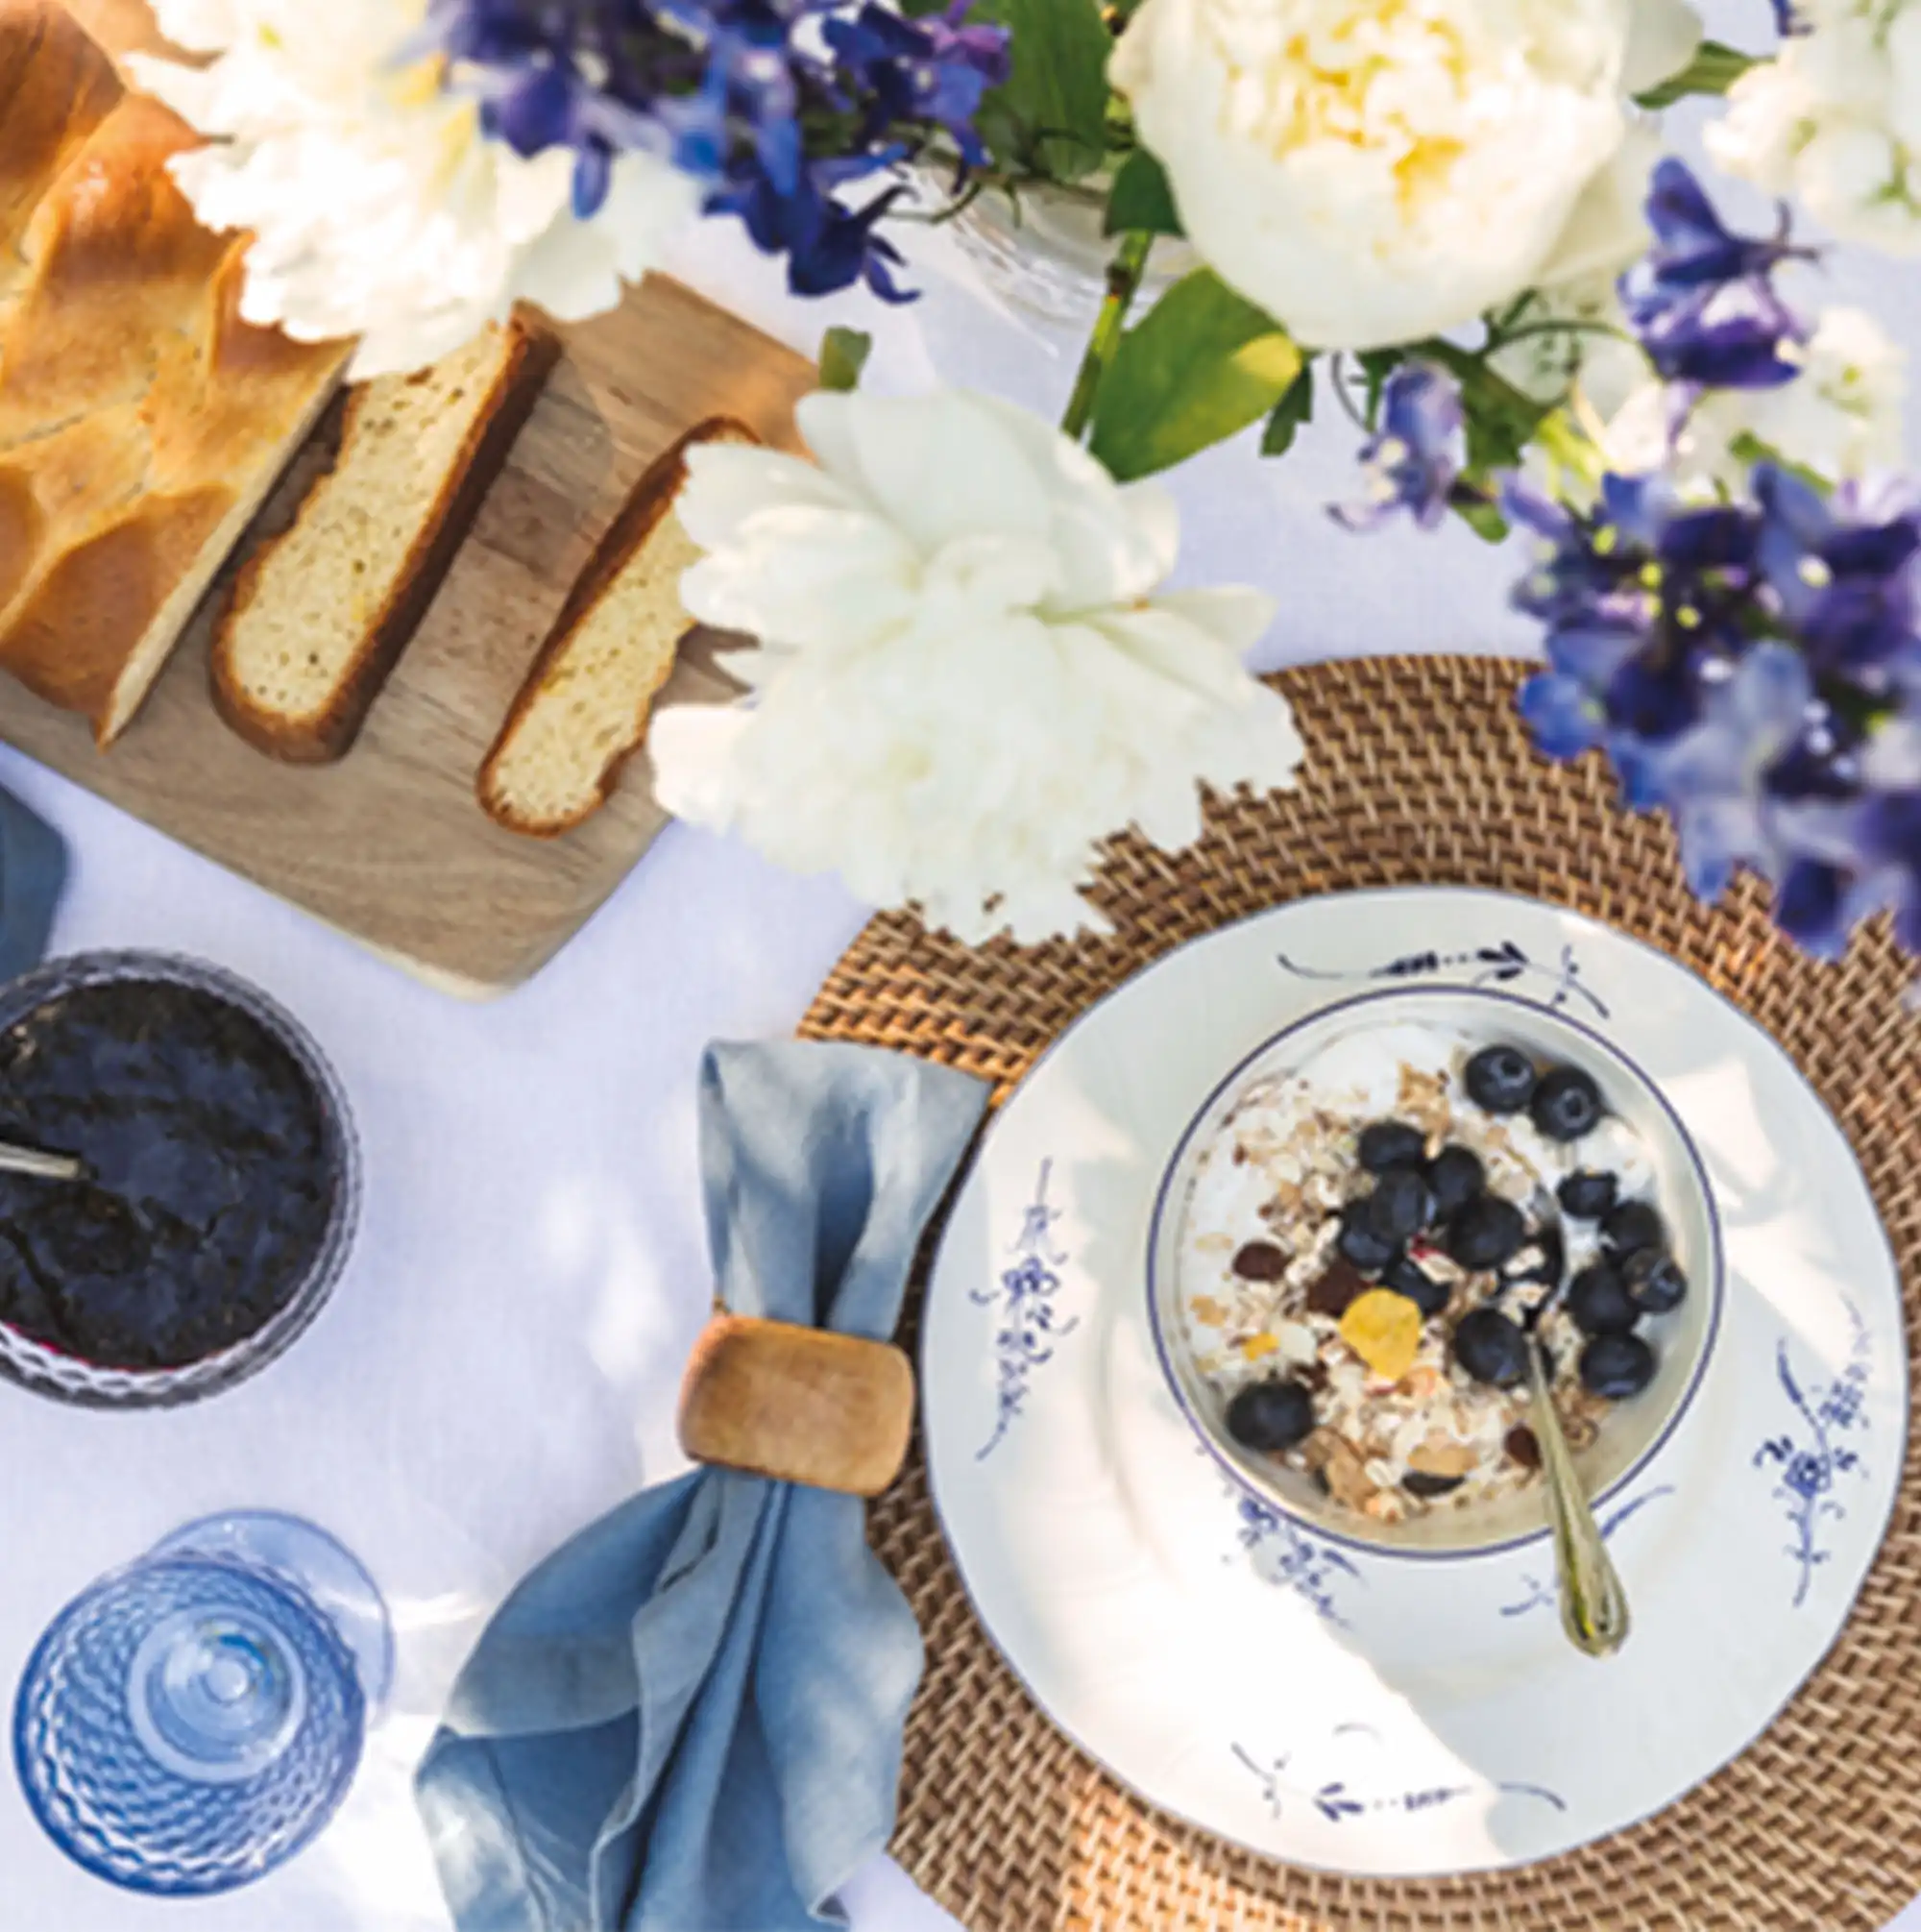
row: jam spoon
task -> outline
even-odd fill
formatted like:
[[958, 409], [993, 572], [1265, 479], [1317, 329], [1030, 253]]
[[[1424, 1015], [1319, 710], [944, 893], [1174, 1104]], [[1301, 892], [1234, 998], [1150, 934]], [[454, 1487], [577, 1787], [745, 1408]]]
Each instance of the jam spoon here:
[[11, 1173], [57, 1181], [72, 1182], [84, 1179], [86, 1173], [85, 1163], [76, 1157], [52, 1153], [16, 1143], [0, 1141], [0, 1173]]

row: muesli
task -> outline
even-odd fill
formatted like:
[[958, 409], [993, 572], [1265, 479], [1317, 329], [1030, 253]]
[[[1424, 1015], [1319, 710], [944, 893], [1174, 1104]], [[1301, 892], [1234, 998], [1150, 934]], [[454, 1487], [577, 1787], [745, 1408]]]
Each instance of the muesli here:
[[1492, 1502], [1535, 1482], [1541, 1463], [1526, 1379], [1531, 1317], [1548, 1355], [1555, 1404], [1574, 1448], [1592, 1443], [1615, 1404], [1645, 1389], [1658, 1363], [1649, 1330], [1682, 1302], [1689, 1284], [1670, 1253], [1647, 1148], [1583, 1068], [1550, 1064], [1505, 1041], [1476, 1041], [1444, 1029], [1398, 1025], [1345, 1036], [1292, 1071], [1255, 1078], [1198, 1156], [1179, 1242], [1179, 1302], [1188, 1343], [1226, 1432], [1244, 1449], [1313, 1475], [1336, 1505], [1382, 1524]]

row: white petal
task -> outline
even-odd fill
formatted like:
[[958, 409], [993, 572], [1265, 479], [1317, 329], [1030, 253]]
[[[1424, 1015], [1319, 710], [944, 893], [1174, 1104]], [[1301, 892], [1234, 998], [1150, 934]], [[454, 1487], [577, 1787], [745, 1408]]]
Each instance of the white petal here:
[[1700, 15], [1683, 0], [1631, 0], [1631, 21], [1622, 72], [1622, 89], [1630, 95], [1645, 93], [1687, 67], [1697, 53], [1704, 34]]

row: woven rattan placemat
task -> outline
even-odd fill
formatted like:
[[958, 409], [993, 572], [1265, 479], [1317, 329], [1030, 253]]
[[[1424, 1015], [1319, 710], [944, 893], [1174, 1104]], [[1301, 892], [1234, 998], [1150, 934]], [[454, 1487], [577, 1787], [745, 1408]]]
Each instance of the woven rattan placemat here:
[[[974, 1618], [936, 1525], [919, 1458], [872, 1512], [873, 1540], [912, 1602], [928, 1645], [928, 1674], [910, 1721], [895, 1856], [971, 1932], [1875, 1932], [1921, 1890], [1921, 1464], [1912, 1443], [1889, 1536], [1839, 1644], [1773, 1726], [1736, 1763], [1655, 1819], [1566, 1857], [1506, 1873], [1446, 1881], [1353, 1881], [1279, 1866], [1172, 1821], [1135, 1797], [1061, 1736], [1033, 1705]], [[1102, 942], [969, 950], [897, 915], [875, 919], [835, 968], [802, 1025], [806, 1035], [877, 1043], [971, 1070], [1008, 1088], [1068, 1023], [1139, 967], [1191, 938], [1282, 901], [1335, 890], [1409, 883], [1470, 883], [1559, 901], [1662, 946], [1759, 1019], [1790, 1051], [1855, 1144], [1899, 1256], [1912, 1331], [1921, 1288], [1921, 1020], [1903, 1009], [1909, 970], [1879, 924], [1836, 966], [1812, 964], [1772, 932], [1751, 884], [1711, 915], [1688, 896], [1665, 824], [1617, 812], [1602, 770], [1553, 768], [1532, 755], [1511, 709], [1517, 667], [1489, 659], [1422, 658], [1313, 667], [1277, 680], [1295, 705], [1310, 754], [1296, 793], [1215, 811], [1205, 842], [1178, 859], [1128, 839], [1115, 851], [1099, 894], [1117, 930]]]

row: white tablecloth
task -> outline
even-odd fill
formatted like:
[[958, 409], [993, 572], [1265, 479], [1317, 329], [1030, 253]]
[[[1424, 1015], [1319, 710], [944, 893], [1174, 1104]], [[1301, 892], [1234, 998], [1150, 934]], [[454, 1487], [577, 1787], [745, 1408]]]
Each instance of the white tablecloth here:
[[[368, 1186], [359, 1242], [332, 1305], [287, 1358], [244, 1387], [182, 1411], [142, 1417], [72, 1411], [0, 1384], [0, 1683], [8, 1694], [33, 1639], [72, 1594], [192, 1515], [231, 1506], [285, 1507], [330, 1528], [365, 1559], [388, 1599], [400, 1636], [396, 1698], [343, 1812], [315, 1846], [255, 1888], [183, 1908], [118, 1894], [69, 1866], [34, 1825], [12, 1775], [0, 1776], [0, 1932], [446, 1932], [448, 1921], [410, 1799], [409, 1777], [462, 1657], [506, 1588], [566, 1534], [678, 1463], [670, 1414], [681, 1363], [706, 1311], [709, 1289], [694, 1164], [693, 1071], [707, 1039], [784, 1034], [864, 916], [835, 884], [782, 876], [734, 845], [672, 830], [574, 943], [530, 987], [488, 1007], [453, 1003], [15, 755], [0, 753], [0, 779], [63, 829], [77, 861], [55, 948], [146, 945], [199, 953], [259, 982], [308, 1022], [345, 1079], [364, 1143]], [[1189, 526], [1183, 576], [1262, 583], [1282, 599], [1265, 663], [1402, 649], [1520, 649], [1529, 635], [1502, 607], [1507, 570], [1462, 530], [1348, 539], [1329, 528], [1320, 506], [1350, 486], [1351, 433], [1324, 419], [1285, 465], [1260, 465], [1247, 447], [1209, 455], [1175, 479]], [[891, 387], [976, 380], [1057, 413], [1072, 373], [1059, 352], [961, 294], [937, 288], [917, 307], [885, 318], [871, 380]], [[829, 320], [874, 322], [864, 303], [791, 304], [771, 270], [730, 237], [710, 235], [675, 264], [688, 279], [810, 354]], [[882, 1860], [853, 1889], [857, 1932], [925, 1932], [951, 1923]], [[1880, 270], [1873, 306], [1921, 349], [1921, 274]]]

